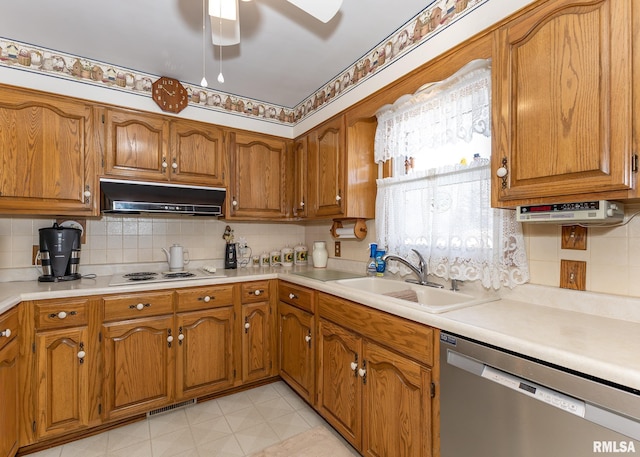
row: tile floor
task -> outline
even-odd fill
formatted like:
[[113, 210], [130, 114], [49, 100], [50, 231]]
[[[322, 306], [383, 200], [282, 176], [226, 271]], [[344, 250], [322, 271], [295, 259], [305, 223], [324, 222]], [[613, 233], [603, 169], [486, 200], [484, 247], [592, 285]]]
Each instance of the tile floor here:
[[[239, 393], [158, 415], [151, 418], [57, 447], [31, 454], [30, 457], [235, 457], [246, 456], [265, 448], [318, 425], [323, 425], [336, 432], [283, 382], [277, 382]], [[360, 455], [353, 451], [354, 457]]]

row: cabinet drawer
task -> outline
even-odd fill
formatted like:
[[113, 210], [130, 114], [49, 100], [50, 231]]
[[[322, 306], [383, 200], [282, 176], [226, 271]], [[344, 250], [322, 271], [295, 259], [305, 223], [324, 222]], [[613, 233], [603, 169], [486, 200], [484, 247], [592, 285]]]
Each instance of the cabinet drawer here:
[[81, 299], [75, 300], [71, 299], [64, 299], [41, 302], [35, 302], [35, 309], [36, 329], [39, 330], [43, 329], [60, 328], [86, 325], [88, 320], [87, 317], [87, 308], [88, 304], [86, 299]]
[[103, 299], [105, 305], [104, 314], [104, 320], [107, 321], [127, 319], [173, 313], [173, 292], [158, 292], [156, 293], [141, 293], [122, 295], [107, 297]]
[[229, 285], [211, 286], [176, 290], [177, 300], [177, 311], [185, 311], [214, 308], [222, 306], [228, 306], [233, 304], [233, 285]]
[[309, 289], [292, 284], [283, 282], [279, 282], [279, 300], [297, 307], [301, 309], [309, 311], [313, 313], [314, 312], [313, 299], [313, 291]]
[[380, 311], [367, 306], [352, 302], [331, 295], [320, 293], [318, 300], [318, 312], [320, 316], [351, 330], [380, 344], [386, 346], [414, 359], [420, 363], [432, 366], [434, 359], [434, 328]]
[[8, 311], [0, 316], [0, 349], [4, 348], [9, 342], [16, 338], [18, 330], [18, 316], [17, 307]]
[[260, 302], [269, 300], [269, 283], [268, 279], [263, 281], [257, 281], [245, 283], [241, 283], [241, 299], [242, 303], [249, 303]]

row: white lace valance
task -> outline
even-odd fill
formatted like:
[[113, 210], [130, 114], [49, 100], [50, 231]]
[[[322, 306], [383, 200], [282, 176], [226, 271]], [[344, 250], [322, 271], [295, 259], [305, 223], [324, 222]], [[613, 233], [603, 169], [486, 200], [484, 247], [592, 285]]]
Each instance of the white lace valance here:
[[378, 124], [375, 137], [375, 162], [384, 162], [391, 158], [402, 156], [416, 157], [424, 149], [439, 149], [448, 144], [454, 144], [460, 141], [469, 142], [475, 132], [489, 137], [491, 133], [490, 106], [490, 91], [491, 83], [490, 60], [474, 60], [446, 80], [421, 87], [415, 94], [403, 96], [392, 105], [386, 105], [377, 112]]

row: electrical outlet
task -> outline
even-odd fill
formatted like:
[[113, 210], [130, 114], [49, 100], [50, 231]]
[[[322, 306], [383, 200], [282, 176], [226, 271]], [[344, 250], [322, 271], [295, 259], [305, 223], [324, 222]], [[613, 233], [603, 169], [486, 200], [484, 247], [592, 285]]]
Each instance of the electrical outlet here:
[[339, 241], [335, 241], [334, 249], [334, 253], [335, 257], [341, 257], [341, 242]]

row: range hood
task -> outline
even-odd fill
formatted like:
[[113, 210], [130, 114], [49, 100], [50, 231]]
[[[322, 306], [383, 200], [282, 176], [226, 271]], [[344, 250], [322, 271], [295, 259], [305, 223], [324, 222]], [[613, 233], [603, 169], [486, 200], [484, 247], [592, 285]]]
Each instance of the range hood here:
[[225, 188], [206, 187], [175, 184], [165, 184], [136, 181], [100, 178], [101, 211], [105, 213], [121, 213], [125, 214], [148, 213], [161, 213], [216, 216], [222, 215], [222, 210], [226, 192]]

